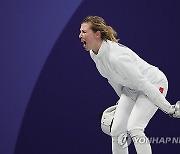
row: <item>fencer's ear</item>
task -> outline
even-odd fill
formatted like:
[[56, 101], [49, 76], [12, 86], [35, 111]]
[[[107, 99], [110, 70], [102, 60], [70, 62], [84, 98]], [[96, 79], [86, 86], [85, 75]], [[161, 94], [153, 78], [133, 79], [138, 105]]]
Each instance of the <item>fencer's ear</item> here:
[[98, 30], [95, 34], [96, 38], [101, 38], [101, 32], [99, 31]]

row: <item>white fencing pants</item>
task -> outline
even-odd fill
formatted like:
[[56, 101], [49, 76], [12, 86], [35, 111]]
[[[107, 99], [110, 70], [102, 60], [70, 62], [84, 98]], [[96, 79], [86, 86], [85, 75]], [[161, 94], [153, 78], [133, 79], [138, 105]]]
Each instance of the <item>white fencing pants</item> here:
[[[118, 100], [118, 104], [114, 117], [114, 119], [111, 131], [112, 141], [112, 148], [113, 154], [128, 154], [128, 144], [130, 143], [126, 142], [126, 138], [129, 134], [131, 138], [132, 141], [134, 141], [135, 149], [136, 147], [136, 152], [139, 154], [151, 154], [152, 152], [151, 147], [149, 142], [141, 143], [137, 142], [142, 138], [147, 141], [149, 141], [148, 140], [144, 133], [144, 129], [145, 129], [150, 120], [158, 109], [158, 107], [153, 104], [149, 99], [147, 96], [142, 93], [140, 93], [137, 98], [135, 102], [126, 94], [122, 94], [119, 101]], [[164, 89], [163, 95], [166, 96], [167, 90], [167, 83], [163, 83], [161, 82], [156, 85], [158, 87], [156, 88], [163, 87]]]

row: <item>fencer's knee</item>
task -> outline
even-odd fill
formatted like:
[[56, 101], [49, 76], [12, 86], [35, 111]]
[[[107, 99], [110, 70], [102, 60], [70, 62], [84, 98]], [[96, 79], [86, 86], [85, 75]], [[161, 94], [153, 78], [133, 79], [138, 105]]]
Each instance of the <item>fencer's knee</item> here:
[[128, 146], [128, 141], [127, 143], [128, 137], [128, 136], [127, 132], [124, 132], [120, 133], [120, 134], [116, 136], [112, 136], [112, 140], [113, 142], [117, 142], [120, 147], [124, 148]]
[[123, 129], [121, 129], [118, 127], [114, 125], [112, 125], [111, 132], [112, 141], [114, 142], [118, 142], [119, 145], [122, 146], [125, 144], [126, 144], [126, 140], [128, 135], [127, 136], [127, 132], [125, 129], [123, 132]]

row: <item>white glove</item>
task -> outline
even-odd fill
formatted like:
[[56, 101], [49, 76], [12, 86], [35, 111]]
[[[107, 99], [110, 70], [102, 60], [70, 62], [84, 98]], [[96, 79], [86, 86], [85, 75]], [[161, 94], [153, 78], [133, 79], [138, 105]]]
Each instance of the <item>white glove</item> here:
[[171, 115], [175, 118], [180, 118], [180, 101], [179, 101], [174, 105], [173, 106], [175, 110], [173, 114]]

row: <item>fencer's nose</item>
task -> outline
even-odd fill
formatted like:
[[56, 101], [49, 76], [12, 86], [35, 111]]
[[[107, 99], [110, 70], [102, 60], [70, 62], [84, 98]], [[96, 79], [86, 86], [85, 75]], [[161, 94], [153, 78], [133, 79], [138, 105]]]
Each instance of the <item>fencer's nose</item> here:
[[82, 37], [82, 33], [80, 31], [79, 36], [80, 40]]

